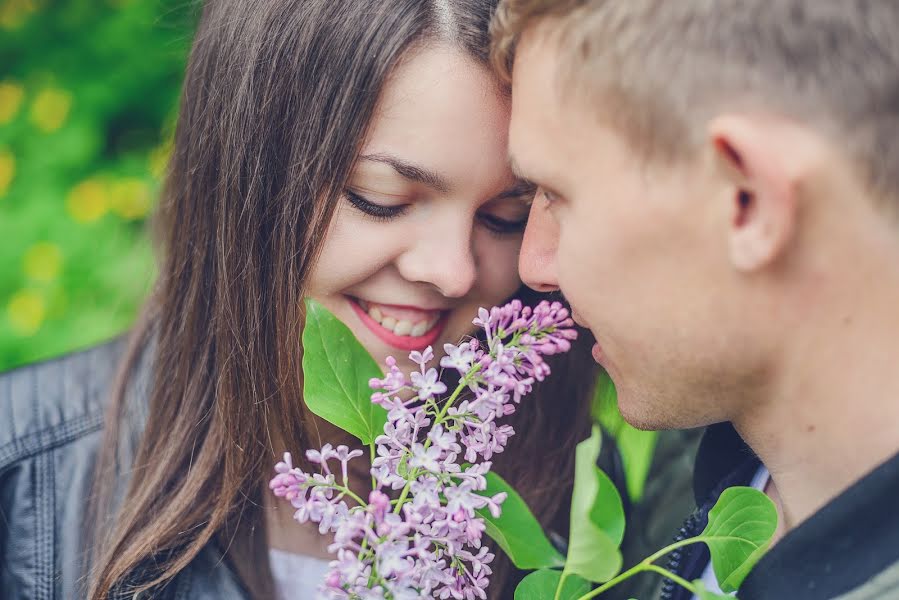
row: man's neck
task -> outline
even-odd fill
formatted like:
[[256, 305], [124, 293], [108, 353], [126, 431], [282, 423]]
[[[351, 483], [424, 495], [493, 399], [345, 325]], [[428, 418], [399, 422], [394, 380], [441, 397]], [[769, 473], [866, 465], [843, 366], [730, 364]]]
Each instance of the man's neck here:
[[734, 426], [770, 470], [779, 495], [783, 521], [787, 530], [795, 527], [860, 478], [899, 451], [899, 309], [882, 294], [881, 302], [871, 297], [852, 303], [859, 308], [843, 311], [839, 326], [823, 327], [815, 317], [797, 327], [787, 355], [778, 367], [769, 395], [734, 421]]

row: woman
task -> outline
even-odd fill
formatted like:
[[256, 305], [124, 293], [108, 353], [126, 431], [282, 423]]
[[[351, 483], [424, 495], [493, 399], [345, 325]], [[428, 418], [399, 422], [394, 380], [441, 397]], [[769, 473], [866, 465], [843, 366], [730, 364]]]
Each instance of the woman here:
[[[265, 487], [280, 452], [352, 441], [308, 412], [302, 403], [301, 348], [303, 297], [316, 298], [345, 322], [379, 363], [388, 353], [404, 359], [410, 349], [442, 345], [468, 335], [477, 307], [498, 304], [515, 295], [536, 304], [537, 296], [520, 289], [516, 261], [527, 210], [522, 200], [531, 190], [514, 178], [506, 163], [506, 128], [510, 103], [486, 66], [487, 30], [494, 1], [408, 0], [222, 0], [205, 5], [187, 71], [174, 150], [158, 218], [161, 254], [159, 283], [133, 339], [111, 395], [102, 442], [93, 430], [71, 437], [63, 468], [82, 474], [68, 489], [80, 488], [98, 455], [87, 540], [65, 513], [51, 529], [62, 554], [20, 595], [56, 585], [66, 597], [80, 596], [87, 579], [91, 599], [146, 592], [157, 597], [309, 598], [317, 585], [326, 541], [271, 503]], [[587, 352], [574, 352], [554, 364], [556, 371], [511, 420], [518, 433], [494, 466], [521, 491], [541, 520], [562, 531], [575, 443], [584, 436], [589, 393], [595, 374]], [[510, 597], [515, 578], [501, 557], [490, 589], [494, 598]], [[37, 490], [19, 477], [3, 497], [24, 497]], [[5, 557], [13, 574], [28, 570], [25, 551]], [[25, 509], [4, 506], [13, 530]], [[90, 571], [83, 571], [78, 551], [91, 548]], [[38, 455], [57, 452], [58, 445], [41, 446]], [[13, 395], [14, 406], [29, 402]]]

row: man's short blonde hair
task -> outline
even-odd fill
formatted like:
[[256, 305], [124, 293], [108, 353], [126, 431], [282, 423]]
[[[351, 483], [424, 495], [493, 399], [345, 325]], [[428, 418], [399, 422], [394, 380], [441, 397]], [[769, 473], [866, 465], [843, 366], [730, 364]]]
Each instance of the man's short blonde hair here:
[[590, 102], [601, 119], [615, 127], [644, 156], [674, 161], [692, 156], [704, 141], [706, 122], [723, 110], [758, 111], [781, 115], [815, 128], [843, 148], [867, 183], [875, 190], [899, 202], [899, 0], [502, 0], [493, 23], [492, 61], [501, 77], [511, 78], [516, 47], [523, 33], [543, 29], [559, 54], [558, 85], [570, 97]]

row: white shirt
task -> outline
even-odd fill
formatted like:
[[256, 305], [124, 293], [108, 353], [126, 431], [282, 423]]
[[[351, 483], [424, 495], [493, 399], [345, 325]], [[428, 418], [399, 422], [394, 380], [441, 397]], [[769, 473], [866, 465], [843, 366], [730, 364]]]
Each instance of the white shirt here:
[[277, 594], [279, 600], [306, 600], [319, 597], [318, 589], [324, 581], [325, 574], [328, 570], [328, 560], [313, 557], [269, 548], [269, 559]]
[[[707, 589], [712, 592], [722, 594], [719, 583], [715, 574], [710, 560], [705, 569], [701, 578]], [[770, 479], [770, 474], [767, 468], [763, 464], [756, 473], [749, 486], [763, 492]], [[699, 600], [695, 595], [692, 600]]]

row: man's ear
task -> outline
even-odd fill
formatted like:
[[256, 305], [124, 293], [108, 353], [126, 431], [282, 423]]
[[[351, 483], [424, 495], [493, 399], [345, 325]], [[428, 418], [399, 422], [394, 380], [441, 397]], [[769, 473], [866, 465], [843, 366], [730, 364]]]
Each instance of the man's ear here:
[[728, 233], [731, 263], [741, 271], [754, 271], [774, 262], [781, 256], [796, 232], [797, 192], [796, 171], [790, 163], [790, 144], [797, 140], [785, 132], [782, 124], [750, 115], [721, 115], [709, 123], [709, 141], [714, 157], [729, 188], [728, 194], [729, 210], [732, 216]]

